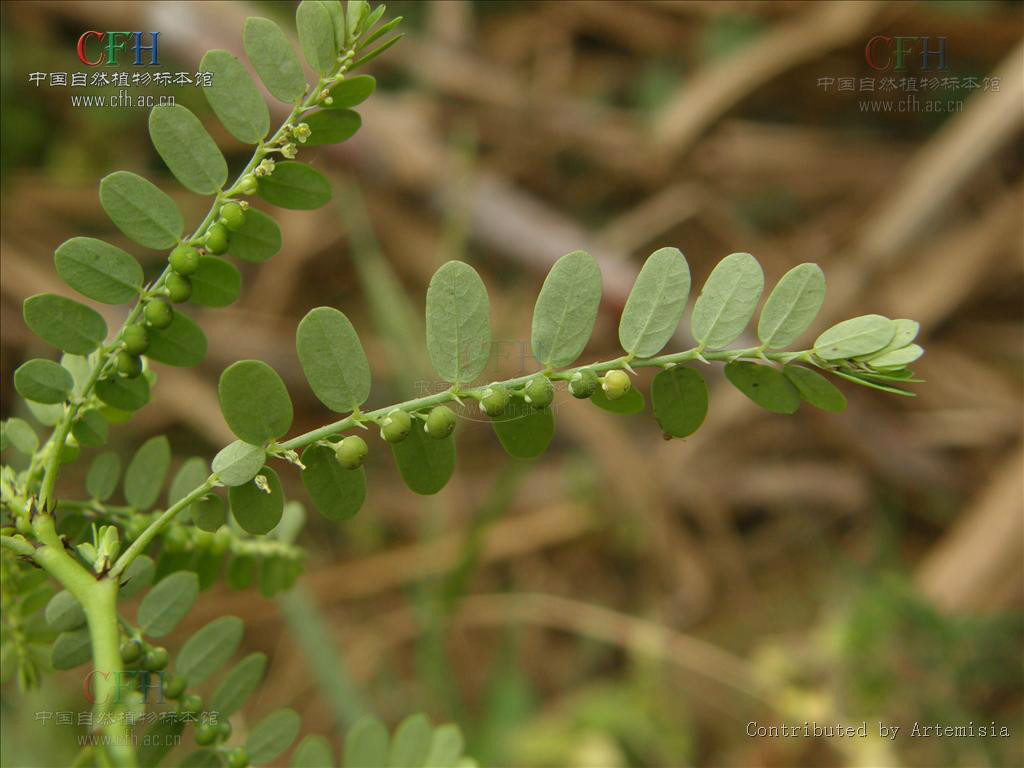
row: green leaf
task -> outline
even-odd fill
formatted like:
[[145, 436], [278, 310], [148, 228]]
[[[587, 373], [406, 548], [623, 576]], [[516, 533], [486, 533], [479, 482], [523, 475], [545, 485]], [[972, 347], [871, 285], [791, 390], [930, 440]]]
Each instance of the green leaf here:
[[263, 262], [272, 258], [281, 249], [282, 239], [280, 229], [275, 220], [261, 211], [250, 208], [246, 211], [242, 228], [231, 235], [228, 253], [233, 257], [252, 262]]
[[650, 357], [658, 353], [674, 334], [686, 306], [690, 288], [690, 273], [685, 257], [678, 249], [666, 247], [657, 250], [648, 257], [635, 282], [623, 310], [619, 326], [619, 338], [622, 348], [632, 356], [640, 358]]
[[338, 54], [336, 44], [334, 22], [325, 6], [316, 0], [302, 0], [296, 11], [296, 23], [300, 44], [305, 58], [310, 67], [322, 76], [327, 74], [334, 68]]
[[834, 360], [845, 359], [878, 351], [886, 347], [895, 336], [896, 326], [892, 320], [877, 314], [856, 317], [836, 324], [820, 335], [814, 343], [814, 352], [824, 360]]
[[105, 321], [95, 310], [71, 299], [53, 294], [38, 294], [25, 299], [23, 307], [23, 316], [26, 324], [34, 333], [45, 341], [63, 351], [75, 354], [86, 355], [95, 349], [107, 336], [107, 327]]
[[774, 367], [743, 361], [735, 361], [725, 365], [725, 375], [732, 384], [756, 404], [773, 413], [790, 414], [796, 411], [799, 406], [800, 398], [796, 387]]
[[306, 88], [305, 77], [300, 63], [287, 37], [277, 24], [267, 19], [253, 17], [246, 19], [243, 38], [246, 55], [269, 92], [277, 99], [285, 103], [294, 104], [303, 96]]
[[458, 765], [464, 749], [464, 739], [458, 726], [450, 723], [439, 726], [434, 730], [428, 755], [424, 764], [425, 768], [454, 768]]
[[450, 261], [437, 270], [429, 283], [426, 300], [426, 332], [428, 352], [435, 371], [445, 380], [456, 385], [470, 383], [482, 373], [489, 359], [491, 339], [489, 302], [486, 289], [480, 277], [474, 269], [464, 262]]
[[148, 440], [140, 446], [126, 469], [124, 481], [124, 495], [127, 503], [141, 511], [148, 510], [156, 502], [165, 479], [170, 463], [171, 454], [169, 442], [166, 436], [161, 435]]
[[62, 243], [54, 253], [55, 266], [60, 277], [72, 288], [88, 298], [108, 304], [122, 304], [133, 300], [140, 291], [144, 276], [142, 268], [134, 258], [123, 250], [98, 239], [86, 237], [74, 237]]
[[226, 521], [226, 506], [224, 500], [218, 495], [211, 493], [206, 495], [191, 505], [192, 518], [198, 528], [208, 532], [216, 532]]
[[57, 404], [67, 399], [74, 385], [74, 381], [70, 372], [54, 361], [42, 359], [33, 359], [22, 364], [14, 371], [14, 388], [24, 399], [46, 404]]
[[168, 507], [172, 506], [205, 482], [209, 474], [208, 466], [205, 459], [200, 457], [193, 457], [188, 459], [180, 466], [171, 483], [168, 493], [167, 503]]
[[249, 73], [239, 59], [223, 49], [206, 52], [198, 69], [212, 73], [211, 85], [201, 89], [213, 110], [224, 127], [238, 140], [247, 144], [257, 144], [268, 134], [270, 127], [269, 111]]
[[285, 385], [278, 374], [268, 364], [255, 360], [243, 360], [230, 365], [221, 375], [218, 389], [221, 409], [227, 424], [234, 434], [244, 441], [254, 445], [260, 445], [282, 436], [290, 429], [293, 418], [293, 407]]
[[272, 530], [280, 521], [283, 513], [284, 499], [280, 481], [276, 473], [271, 467], [264, 466], [256, 477], [263, 476], [266, 480], [270, 493], [264, 491], [256, 485], [255, 479], [244, 484], [229, 488], [229, 503], [235, 519], [244, 531], [258, 535], [265, 534]]
[[828, 412], [840, 412], [846, 409], [847, 401], [843, 394], [828, 380], [814, 371], [800, 366], [792, 365], [785, 365], [782, 370], [783, 375], [791, 382], [796, 389], [801, 399], [815, 407]]
[[594, 405], [608, 412], [626, 415], [641, 413], [646, 405], [644, 396], [636, 387], [632, 387], [624, 396], [614, 400], [609, 400], [602, 389], [598, 388], [590, 399]]
[[564, 367], [575, 361], [582, 352], [593, 330], [601, 298], [602, 279], [600, 270], [592, 256], [583, 251], [574, 251], [563, 256], [554, 265], [545, 280], [534, 308], [531, 338], [533, 356], [545, 366]]
[[901, 389], [884, 385], [879, 383], [871, 378], [862, 377], [835, 370], [831, 373], [844, 379], [865, 387], [874, 389], [892, 394], [895, 394], [907, 397], [915, 397], [914, 393]]
[[356, 410], [370, 395], [371, 379], [369, 364], [357, 334], [351, 323], [341, 311], [327, 307], [319, 307], [310, 311], [297, 326], [296, 347], [301, 366], [314, 393], [321, 402], [333, 411], [341, 413]]
[[136, 557], [123, 572], [118, 595], [118, 599], [127, 599], [139, 594], [150, 586], [155, 576], [155, 563], [148, 555], [143, 554]]
[[132, 379], [122, 378], [115, 375], [110, 378], [100, 379], [95, 386], [97, 396], [100, 400], [111, 407], [125, 411], [136, 411], [148, 403], [150, 395], [150, 386], [148, 381], [143, 375]]
[[31, 401], [25, 401], [28, 409], [34, 419], [44, 426], [55, 426], [63, 417], [63, 405], [52, 405], [35, 403]]
[[349, 139], [361, 128], [361, 116], [353, 110], [338, 109], [332, 108], [316, 112], [302, 119], [309, 127], [311, 132], [306, 142], [306, 146], [319, 146], [340, 143]]
[[503, 414], [491, 418], [492, 427], [502, 446], [510, 456], [525, 459], [530, 459], [540, 455], [546, 450], [554, 435], [554, 419], [551, 407], [539, 410], [517, 400], [510, 403]]
[[89, 447], [97, 447], [102, 445], [106, 442], [108, 434], [108, 423], [97, 409], [88, 409], [79, 413], [72, 425], [72, 433], [81, 445]]
[[329, 94], [332, 100], [331, 105], [325, 105], [325, 109], [349, 109], [356, 106], [366, 100], [374, 91], [376, 87], [376, 80], [370, 75], [357, 75], [355, 76], [347, 77], [331, 89]]
[[347, 768], [388, 768], [388, 750], [389, 736], [386, 728], [377, 718], [370, 716], [365, 716], [360, 719], [348, 730], [344, 743], [344, 756], [343, 765]]
[[241, 485], [251, 480], [259, 471], [265, 462], [266, 454], [264, 448], [241, 441], [235, 441], [224, 448], [213, 458], [212, 469], [222, 483], [227, 487]]
[[150, 112], [149, 131], [153, 145], [173, 175], [190, 191], [202, 195], [212, 195], [222, 188], [227, 179], [228, 169], [222, 153], [201, 122], [192, 112], [182, 105], [155, 106]]
[[16, 450], [25, 455], [31, 455], [37, 450], [39, 442], [38, 437], [31, 425], [19, 418], [13, 417], [3, 423], [3, 431], [5, 442], [9, 442]]
[[[402, 21], [404, 17], [398, 16], [383, 24], [361, 41], [360, 47], [364, 49], [372, 43], [390, 31]], [[385, 9], [383, 5], [380, 5], [377, 10]]]
[[174, 246], [183, 234], [184, 222], [180, 212], [171, 198], [145, 178], [127, 171], [117, 171], [101, 179], [99, 192], [101, 205], [115, 225], [129, 238], [140, 245], [157, 250], [165, 250]]
[[269, 763], [291, 746], [299, 732], [301, 720], [297, 713], [289, 709], [280, 709], [268, 715], [253, 726], [245, 743], [245, 748], [252, 763], [257, 764]]
[[762, 292], [764, 283], [763, 271], [754, 257], [746, 253], [734, 253], [722, 260], [712, 271], [695, 303], [691, 320], [692, 335], [704, 348], [714, 350], [726, 347], [740, 335], [753, 315]]
[[265, 201], [282, 208], [300, 210], [309, 210], [321, 207], [330, 201], [332, 193], [329, 182], [320, 172], [305, 164], [294, 161], [282, 161], [277, 163], [272, 174], [258, 178], [258, 193]]
[[181, 741], [181, 735], [186, 725], [184, 718], [169, 718], [160, 718], [150, 726], [140, 740], [141, 744], [139, 748], [139, 763], [142, 768], [156, 768], [168, 752]]
[[332, 768], [336, 763], [329, 743], [324, 737], [317, 735], [311, 735], [304, 738], [293, 754], [289, 765], [293, 768]]
[[241, 643], [243, 634], [243, 623], [240, 618], [233, 616], [222, 616], [207, 624], [186, 641], [175, 660], [175, 672], [186, 680], [189, 687], [199, 685], [228, 661], [238, 649]]
[[62, 632], [56, 639], [51, 651], [51, 663], [55, 670], [66, 670], [73, 669], [86, 663], [91, 660], [91, 641], [87, 627], [69, 632]]
[[243, 707], [247, 699], [258, 687], [265, 673], [267, 658], [265, 654], [257, 652], [247, 656], [228, 672], [218, 685], [211, 697], [209, 705], [210, 711], [217, 712], [219, 718], [228, 718]]
[[212, 749], [204, 748], [191, 753], [179, 764], [179, 768], [222, 768], [225, 764], [220, 753]]
[[901, 348], [888, 351], [867, 360], [868, 365], [875, 369], [892, 368], [902, 368], [915, 361], [922, 356], [924, 352], [923, 348], [916, 344], [910, 344]]
[[53, 595], [47, 604], [45, 610], [45, 621], [50, 628], [60, 632], [74, 630], [85, 625], [86, 617], [82, 606], [72, 594], [65, 589]]
[[341, 0], [320, 0], [330, 15], [335, 36], [334, 46], [336, 50], [340, 53], [345, 46], [346, 42], [346, 23], [343, 8], [342, 10]]
[[255, 562], [253, 556], [236, 556], [229, 564], [226, 579], [227, 583], [232, 589], [239, 590], [247, 589], [251, 585], [255, 567]]
[[424, 764], [430, 750], [432, 735], [432, 728], [429, 721], [425, 715], [418, 713], [405, 718], [397, 727], [391, 745], [389, 756], [389, 768], [418, 768]]
[[452, 435], [440, 440], [427, 436], [424, 431], [422, 419], [413, 418], [411, 432], [406, 439], [398, 443], [392, 443], [391, 448], [401, 476], [407, 487], [415, 493], [422, 495], [433, 495], [442, 489], [450, 479], [454, 471], [455, 461], [455, 447]]
[[684, 367], [676, 367], [659, 372], [654, 378], [651, 387], [652, 410], [661, 429], [667, 435], [678, 438], [684, 438], [695, 432], [701, 425], [705, 419], [708, 407], [708, 391], [705, 381], [698, 371]]
[[370, 12], [369, 4], [364, 0], [348, 0], [347, 6], [346, 25], [349, 46], [351, 47], [363, 30], [363, 25]]
[[386, 41], [372, 51], [362, 56], [351, 63], [350, 70], [355, 70], [359, 68], [383, 53], [398, 42], [404, 36], [403, 32]]
[[301, 474], [302, 481], [316, 508], [324, 517], [333, 521], [348, 519], [356, 514], [364, 502], [367, 490], [365, 472], [362, 467], [352, 470], [343, 468], [335, 458], [333, 450], [325, 446], [312, 445], [302, 453], [302, 461], [305, 466]]
[[795, 342], [807, 329], [816, 316], [825, 298], [825, 276], [818, 265], [811, 263], [803, 263], [788, 271], [779, 281], [764, 304], [758, 325], [758, 337], [767, 349], [782, 349]]
[[892, 321], [895, 328], [895, 333], [891, 341], [883, 348], [874, 352], [857, 356], [853, 359], [860, 360], [869, 360], [880, 356], [889, 352], [905, 348], [913, 342], [919, 331], [919, 324], [915, 321], [907, 319], [896, 319]]
[[175, 311], [170, 325], [165, 329], [148, 328], [149, 344], [145, 354], [151, 360], [177, 367], [194, 367], [203, 361], [207, 352], [208, 344], [205, 334], [195, 322], [181, 311]]
[[192, 288], [190, 302], [201, 306], [218, 308], [228, 306], [239, 298], [241, 290], [241, 274], [236, 267], [224, 259], [208, 255], [200, 255], [198, 269], [189, 276]]
[[84, 356], [65, 353], [61, 355], [60, 364], [71, 374], [74, 384], [72, 392], [75, 395], [80, 397], [84, 394], [86, 386], [92, 374], [92, 366], [88, 358]]
[[91, 498], [101, 501], [106, 501], [111, 497], [116, 489], [118, 480], [120, 476], [121, 463], [117, 454], [113, 451], [107, 451], [97, 455], [90, 466], [86, 476], [86, 489]]
[[188, 612], [198, 597], [199, 587], [197, 575], [191, 571], [177, 571], [165, 577], [152, 588], [141, 601], [137, 614], [137, 624], [144, 635], [158, 638], [169, 634]]

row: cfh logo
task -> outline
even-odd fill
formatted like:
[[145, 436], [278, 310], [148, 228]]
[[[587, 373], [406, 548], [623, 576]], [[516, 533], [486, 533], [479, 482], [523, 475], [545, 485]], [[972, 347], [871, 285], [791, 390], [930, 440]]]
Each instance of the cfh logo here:
[[876, 35], [869, 39], [865, 47], [865, 59], [868, 66], [877, 71], [904, 71], [908, 69], [908, 60], [916, 56], [920, 56], [920, 70], [925, 71], [935, 69], [943, 71], [946, 67], [946, 37], [912, 36], [894, 36]]
[[[118, 65], [118, 54], [122, 52], [134, 54], [133, 64], [140, 67], [144, 64], [142, 57], [143, 51], [148, 51], [150, 60], [145, 64], [153, 66], [159, 65], [158, 42], [160, 32], [138, 32], [112, 31], [108, 32], [88, 31], [80, 36], [77, 46], [78, 57], [83, 64], [90, 66], [99, 66], [103, 64], [110, 66]], [[149, 36], [149, 45], [144, 45], [144, 34]]]
[[[107, 672], [92, 670], [85, 677], [83, 683], [84, 696], [89, 703], [114, 704], [120, 704], [124, 697], [122, 692], [140, 690], [146, 700], [150, 699], [150, 691], [154, 691], [156, 703], [162, 703], [165, 699], [163, 691], [164, 678], [163, 673], [152, 673], [142, 670], [133, 670], [129, 669], [122, 672]], [[97, 700], [96, 692], [95, 677], [100, 677], [109, 681], [112, 677], [115, 684], [110, 692], [103, 696], [102, 700]]]

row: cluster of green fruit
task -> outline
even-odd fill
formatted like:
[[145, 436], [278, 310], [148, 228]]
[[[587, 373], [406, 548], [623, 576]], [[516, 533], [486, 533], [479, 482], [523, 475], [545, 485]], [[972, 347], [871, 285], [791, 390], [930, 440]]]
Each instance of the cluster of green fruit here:
[[[144, 323], [134, 323], [126, 326], [121, 337], [123, 346], [116, 356], [116, 366], [118, 373], [127, 378], [136, 378], [143, 372], [142, 357], [150, 346], [147, 326], [160, 330], [170, 327], [175, 313], [169, 303], [161, 298], [151, 297], [144, 303], [143, 312]], [[189, 276], [195, 273], [200, 264], [199, 252], [190, 244], [184, 243], [174, 248], [169, 257], [170, 271], [164, 280], [163, 293], [171, 303], [178, 304], [188, 301], [192, 294], [192, 284]], [[244, 205], [231, 200], [220, 207], [218, 220], [209, 227], [201, 242], [202, 248], [213, 255], [222, 255], [228, 250], [231, 234], [242, 228], [245, 219]]]

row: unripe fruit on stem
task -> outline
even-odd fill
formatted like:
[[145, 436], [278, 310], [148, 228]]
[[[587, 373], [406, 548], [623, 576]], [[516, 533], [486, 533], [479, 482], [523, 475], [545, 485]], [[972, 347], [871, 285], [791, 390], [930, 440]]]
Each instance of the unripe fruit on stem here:
[[125, 351], [132, 355], [137, 356], [141, 355], [147, 350], [149, 343], [149, 338], [145, 328], [141, 325], [137, 324], [133, 324], [126, 327], [122, 335]]
[[618, 370], [607, 371], [602, 380], [602, 388], [606, 397], [610, 400], [615, 400], [621, 398], [631, 389], [631, 383], [629, 377], [624, 371]]
[[209, 746], [218, 740], [219, 734], [217, 726], [210, 723], [201, 723], [196, 726], [194, 735], [196, 743], [201, 746]]
[[178, 705], [178, 713], [199, 714], [202, 710], [203, 703], [201, 697], [195, 694], [191, 694], [182, 697]]
[[153, 327], [157, 329], [164, 329], [168, 327], [173, 320], [173, 310], [166, 302], [155, 299], [147, 302], [144, 311], [144, 316], [147, 322]]
[[230, 752], [228, 755], [228, 768], [247, 768], [250, 764], [247, 752], [244, 748], [238, 747]]
[[425, 424], [425, 430], [428, 435], [436, 439], [442, 439], [451, 435], [455, 428], [456, 424], [456, 416], [454, 412], [443, 404], [432, 409], [428, 415]]
[[239, 184], [239, 190], [246, 195], [254, 195], [258, 190], [258, 181], [251, 175], [246, 175]]
[[588, 368], [576, 372], [571, 378], [569, 384], [570, 391], [573, 396], [579, 399], [586, 399], [591, 397], [596, 390], [599, 384], [599, 379], [596, 373], [592, 370]]
[[120, 646], [120, 654], [123, 662], [130, 663], [135, 661], [142, 655], [142, 648], [138, 641], [134, 640], [124, 640]]
[[120, 350], [117, 354], [116, 359], [116, 366], [119, 373], [127, 378], [137, 378], [142, 372], [142, 362], [140, 357], [132, 354], [124, 350]]
[[176, 273], [172, 273], [166, 278], [165, 285], [168, 291], [168, 297], [172, 303], [182, 303], [188, 300], [192, 293], [192, 284], [188, 278]]
[[344, 438], [337, 446], [335, 450], [335, 455], [338, 462], [343, 468], [351, 470], [356, 469], [362, 465], [365, 458], [368, 453], [368, 447], [364, 440], [360, 437], [356, 435], [351, 435]]
[[145, 670], [152, 672], [156, 672], [165, 668], [169, 660], [169, 656], [166, 648], [159, 647], [153, 647], [147, 650], [143, 658], [142, 665]]
[[199, 256], [196, 250], [190, 246], [182, 245], [174, 249], [169, 258], [169, 262], [171, 267], [174, 272], [180, 275], [185, 276], [192, 274], [198, 269], [199, 263]]
[[395, 409], [388, 414], [381, 422], [381, 436], [385, 441], [393, 443], [400, 442], [406, 438], [410, 432], [412, 427], [410, 414], [400, 409]]
[[182, 696], [186, 688], [186, 682], [183, 677], [175, 675], [168, 680], [165, 680], [163, 684], [163, 691], [164, 695], [167, 699], [174, 700]]
[[219, 255], [227, 252], [229, 241], [229, 233], [227, 229], [223, 224], [215, 223], [209, 228], [204, 242], [207, 250], [211, 253]]
[[229, 720], [225, 719], [219, 721], [216, 726], [219, 736], [221, 740], [227, 740], [230, 736], [232, 732], [232, 728]]
[[531, 379], [526, 386], [524, 398], [526, 402], [530, 404], [537, 409], [542, 409], [550, 405], [554, 397], [554, 388], [552, 383], [546, 376], [538, 375]]
[[232, 202], [228, 202], [223, 205], [220, 210], [220, 221], [229, 231], [237, 231], [243, 226], [245, 214], [242, 208], [238, 203]]
[[504, 386], [500, 384], [493, 384], [486, 388], [479, 402], [481, 410], [489, 416], [495, 417], [501, 415], [508, 406], [509, 396]]

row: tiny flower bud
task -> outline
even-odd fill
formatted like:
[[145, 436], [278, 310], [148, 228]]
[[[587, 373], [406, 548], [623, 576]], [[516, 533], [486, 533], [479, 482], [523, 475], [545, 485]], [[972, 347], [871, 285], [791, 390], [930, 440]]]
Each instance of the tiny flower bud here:
[[613, 370], [606, 373], [602, 379], [602, 389], [609, 400], [613, 400], [621, 398], [630, 390], [631, 384], [629, 377], [624, 371], [618, 370]]

